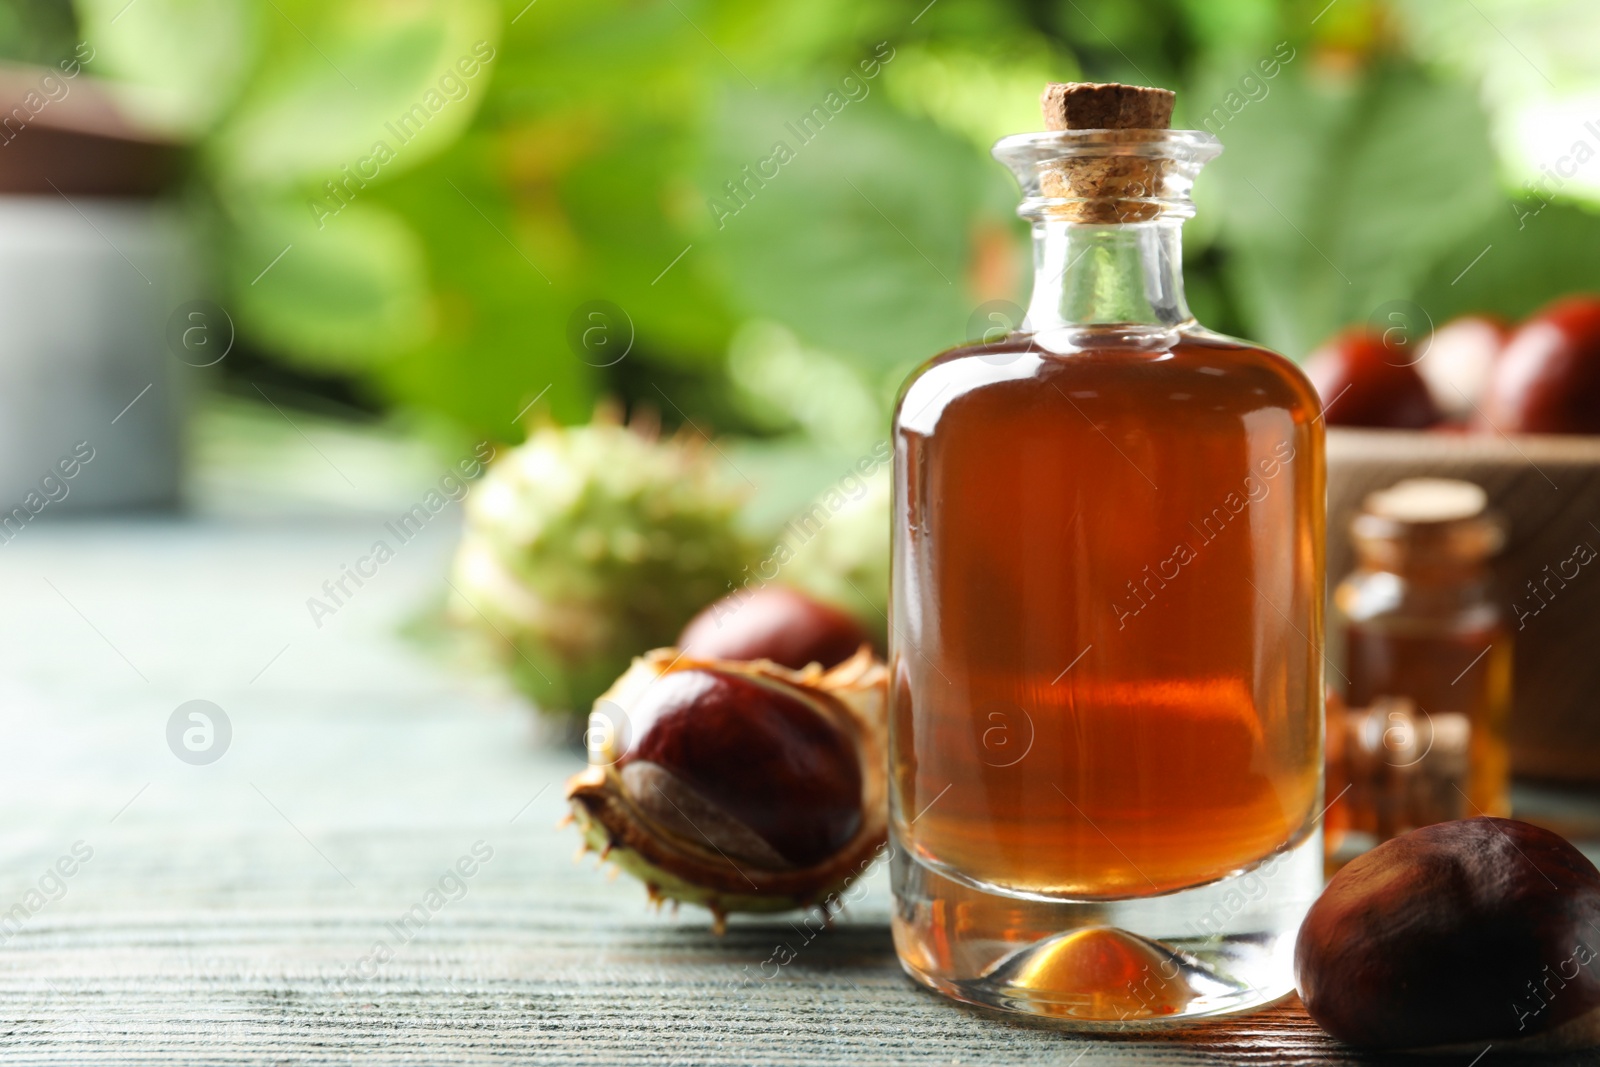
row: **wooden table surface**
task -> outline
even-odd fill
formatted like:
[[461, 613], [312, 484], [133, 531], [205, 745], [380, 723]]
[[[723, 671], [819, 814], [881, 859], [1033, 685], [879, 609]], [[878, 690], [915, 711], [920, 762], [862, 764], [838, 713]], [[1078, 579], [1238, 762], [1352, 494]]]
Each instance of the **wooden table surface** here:
[[[575, 862], [576, 833], [560, 828], [562, 780], [580, 764], [577, 753], [538, 741], [525, 705], [497, 681], [449, 670], [397, 635], [398, 624], [434, 598], [455, 530], [437, 522], [316, 627], [304, 602], [380, 536], [381, 516], [300, 521], [165, 520], [36, 524], [0, 551], [0, 658], [4, 821], [0, 832], [0, 1048], [5, 1063], [549, 1063], [644, 1064], [936, 1063], [1335, 1062], [1355, 1059], [1315, 1029], [1295, 1003], [1172, 1036], [1088, 1040], [1049, 1026], [968, 1011], [915, 988], [898, 970], [890, 941], [885, 873], [873, 872], [871, 894], [831, 930], [812, 939], [785, 919], [735, 920], [724, 938], [712, 937], [703, 911], [655, 915], [638, 885]], [[226, 754], [207, 766], [175, 757], [165, 736], [173, 710], [194, 698], [215, 702], [233, 728]], [[784, 968], [762, 967], [780, 944], [797, 953]]]

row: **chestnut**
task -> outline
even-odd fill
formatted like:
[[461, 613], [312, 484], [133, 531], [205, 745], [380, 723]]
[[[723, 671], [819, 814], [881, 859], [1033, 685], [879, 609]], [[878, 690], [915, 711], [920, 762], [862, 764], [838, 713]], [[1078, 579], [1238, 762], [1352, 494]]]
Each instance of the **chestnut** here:
[[1475, 314], [1461, 316], [1448, 322], [1433, 332], [1426, 345], [1425, 354], [1416, 367], [1428, 386], [1435, 403], [1445, 415], [1456, 420], [1470, 420], [1481, 406], [1491, 373], [1512, 332], [1509, 324], [1495, 315]]
[[1482, 409], [1482, 420], [1492, 429], [1507, 433], [1600, 433], [1600, 297], [1576, 296], [1556, 301], [1521, 325], [1493, 368]]
[[692, 658], [674, 649], [661, 649], [640, 657], [594, 706], [588, 738], [590, 766], [569, 781], [567, 796], [587, 845], [645, 882], [651, 897], [700, 904], [711, 910], [720, 931], [726, 913], [779, 911], [818, 905], [834, 911], [842, 888], [871, 865], [886, 840], [886, 762], [884, 742], [887, 670], [865, 650], [827, 672], [815, 663], [798, 672], [770, 663]]
[[774, 868], [812, 865], [827, 858], [849, 841], [860, 827], [861, 771], [853, 744], [843, 730], [815, 710], [797, 691], [781, 689], [726, 670], [698, 666], [665, 675], [643, 692], [631, 711], [632, 744], [616, 763], [625, 782], [633, 781], [639, 802], [669, 824], [680, 809], [676, 801], [692, 794], [692, 803], [713, 808], [750, 832], [734, 850]]
[[1422, 429], [1439, 422], [1442, 417], [1421, 375], [1413, 364], [1418, 357], [1407, 348], [1387, 342], [1382, 334], [1363, 326], [1347, 329], [1325, 343], [1308, 357], [1303, 368], [1322, 398], [1326, 422], [1330, 425], [1403, 429]]
[[1559, 835], [1523, 822], [1483, 817], [1433, 824], [1385, 842], [1343, 867], [1310, 909], [1299, 933], [1295, 955], [1296, 984], [1309, 1015], [1335, 1038], [1365, 1048], [1481, 1051], [1484, 1045], [1533, 1051], [1585, 1048], [1600, 1041], [1600, 870]]
[[768, 585], [753, 590], [736, 592], [711, 604], [691, 619], [678, 639], [678, 647], [699, 658], [735, 660], [767, 660], [795, 670], [814, 662], [830, 668], [854, 656], [870, 639], [857, 619], [830, 605], [824, 604], [788, 586]]

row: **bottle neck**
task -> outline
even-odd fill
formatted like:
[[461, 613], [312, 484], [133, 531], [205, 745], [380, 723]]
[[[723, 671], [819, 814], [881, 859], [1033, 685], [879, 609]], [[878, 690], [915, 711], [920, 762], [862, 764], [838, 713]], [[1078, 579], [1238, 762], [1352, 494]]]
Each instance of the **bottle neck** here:
[[1028, 311], [1029, 329], [1036, 335], [1065, 329], [1121, 326], [1165, 332], [1193, 323], [1184, 294], [1181, 251], [1181, 217], [1160, 217], [1149, 221], [1109, 225], [1088, 224], [1048, 218], [1036, 219], [1033, 226], [1034, 288]]

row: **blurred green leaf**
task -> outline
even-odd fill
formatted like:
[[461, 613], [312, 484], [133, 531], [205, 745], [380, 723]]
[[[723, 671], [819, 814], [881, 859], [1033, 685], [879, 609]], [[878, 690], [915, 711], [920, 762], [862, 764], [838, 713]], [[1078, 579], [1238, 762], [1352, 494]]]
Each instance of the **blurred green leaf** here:
[[1600, 247], [1600, 215], [1575, 205], [1506, 200], [1490, 220], [1441, 256], [1415, 298], [1438, 325], [1459, 314], [1476, 311], [1494, 312], [1515, 322], [1565, 293], [1600, 291], [1600, 265], [1593, 252]]
[[706, 242], [676, 223], [669, 201], [695, 193], [664, 170], [634, 166], [640, 155], [665, 160], [682, 151], [680, 139], [658, 128], [629, 125], [571, 168], [561, 179], [559, 191], [567, 222], [586, 236], [580, 255], [575, 261], [565, 287], [578, 300], [607, 298], [625, 309], [649, 344], [640, 350], [645, 358], [666, 359], [678, 365], [702, 365], [719, 360], [736, 321], [707, 267]]
[[896, 46], [894, 62], [882, 71], [882, 88], [897, 108], [909, 115], [925, 115], [949, 130], [967, 137], [978, 151], [986, 154], [1000, 137], [1041, 127], [1039, 93], [1046, 82], [1074, 80], [1081, 75], [1074, 58], [1054, 52], [1039, 39], [1021, 36], [1009, 40], [974, 42], [917, 42]]
[[[833, 86], [821, 82], [808, 91], [768, 89], [757, 98], [740, 96], [729, 99], [716, 117], [700, 185], [707, 195], [705, 248], [720, 266], [724, 283], [742, 311], [787, 322], [808, 342], [854, 355], [864, 366], [881, 369], [924, 358], [962, 339], [975, 301], [967, 288], [968, 222], [977, 212], [984, 180], [1006, 180], [966, 142], [923, 121], [907, 118], [871, 97], [848, 105], [806, 140], [795, 122], [823, 104]], [[781, 142], [794, 156], [768, 180], [746, 178], [744, 168], [762, 166]]]
[[129, 102], [142, 117], [160, 127], [191, 136], [208, 130], [235, 98], [251, 74], [262, 47], [262, 5], [251, 0], [144, 0], [134, 5], [125, 0], [75, 0], [82, 34], [96, 52], [91, 68], [97, 75], [114, 77], [143, 91], [130, 95]]
[[341, 168], [373, 156], [380, 141], [393, 153], [393, 161], [369, 168], [390, 175], [417, 165], [450, 144], [466, 126], [485, 94], [492, 74], [498, 23], [486, 0], [435, 0], [425, 4], [394, 5], [371, 3], [337, 5], [273, 4], [283, 42], [282, 53], [251, 89], [213, 145], [212, 157], [226, 186], [310, 184], [341, 180]]
[[228, 256], [231, 288], [241, 327], [291, 361], [316, 368], [349, 371], [367, 368], [419, 343], [427, 334], [433, 317], [423, 247], [406, 223], [392, 212], [368, 203], [351, 204], [319, 230], [305, 207], [291, 201], [267, 206], [241, 218]]
[[414, 221], [430, 262], [438, 312], [436, 332], [381, 369], [381, 380], [389, 394], [404, 404], [431, 409], [496, 441], [521, 437], [517, 416], [538, 397], [539, 401], [524, 417], [555, 415], [561, 422], [583, 422], [593, 411], [598, 371], [571, 348], [566, 325], [577, 305], [556, 282], [565, 275], [531, 237], [538, 219], [521, 217], [485, 162], [493, 143], [471, 137], [455, 154], [423, 167], [381, 192], [383, 201]]
[[1213, 0], [1180, 0], [1180, 4], [1198, 39], [1212, 50], [1244, 56], [1248, 59], [1264, 45], [1269, 45], [1282, 22], [1283, 5], [1272, 0], [1233, 0], [1224, 4]]
[[1409, 298], [1441, 254], [1479, 227], [1500, 204], [1485, 118], [1471, 91], [1463, 86], [1431, 82], [1412, 70], [1389, 70], [1342, 95], [1314, 89], [1292, 68], [1279, 78], [1269, 97], [1251, 104], [1221, 132], [1227, 149], [1203, 181], [1204, 209], [1218, 213], [1230, 239], [1228, 270], [1232, 290], [1256, 337], [1298, 358], [1341, 325], [1365, 318], [1386, 301]]

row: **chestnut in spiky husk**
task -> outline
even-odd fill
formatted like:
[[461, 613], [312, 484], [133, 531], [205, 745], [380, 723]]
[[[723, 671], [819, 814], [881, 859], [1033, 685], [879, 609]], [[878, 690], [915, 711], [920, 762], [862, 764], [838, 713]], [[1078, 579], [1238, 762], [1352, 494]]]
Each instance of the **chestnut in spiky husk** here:
[[1308, 912], [1296, 944], [1295, 967], [1298, 990], [1310, 1016], [1337, 1039], [1366, 1048], [1478, 1052], [1489, 1043], [1499, 1050], [1543, 1051], [1584, 1048], [1600, 1042], [1600, 871], [1573, 846], [1552, 832], [1518, 821], [1485, 817], [1434, 824], [1387, 841], [1343, 867]]
[[887, 671], [865, 651], [827, 672], [815, 664], [797, 672], [766, 662], [694, 659], [671, 648], [641, 656], [596, 704], [587, 736], [591, 765], [568, 783], [568, 797], [587, 845], [643, 881], [653, 897], [698, 904], [712, 910], [718, 930], [729, 912], [770, 912], [820, 905], [828, 911], [837, 906], [839, 891], [870, 865], [887, 838], [884, 728]]
[[815, 662], [828, 669], [854, 656], [869, 639], [864, 629], [851, 615], [786, 586], [769, 585], [752, 590], [736, 592], [709, 605], [692, 619], [678, 639], [678, 648], [697, 657], [751, 661], [764, 659], [795, 670]]

